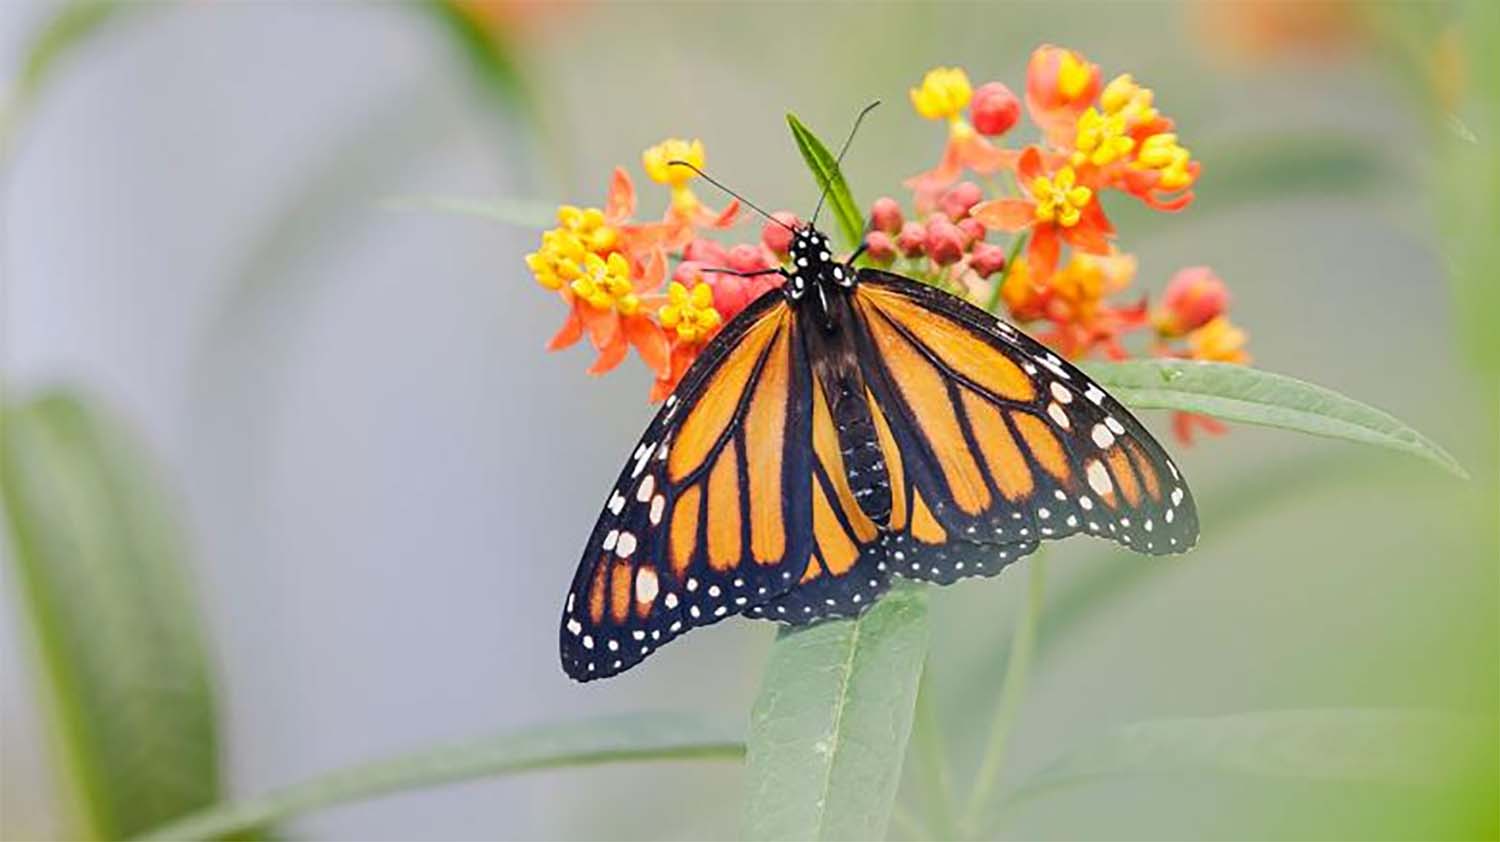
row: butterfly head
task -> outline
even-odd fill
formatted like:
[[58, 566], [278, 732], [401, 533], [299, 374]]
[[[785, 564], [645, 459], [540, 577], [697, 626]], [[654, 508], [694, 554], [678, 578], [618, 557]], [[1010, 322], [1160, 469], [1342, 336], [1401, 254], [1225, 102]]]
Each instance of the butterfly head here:
[[852, 288], [856, 277], [852, 268], [836, 260], [833, 255], [831, 243], [823, 233], [810, 226], [804, 226], [796, 229], [789, 247], [790, 267], [788, 271], [788, 290], [793, 300], [799, 299], [815, 286]]

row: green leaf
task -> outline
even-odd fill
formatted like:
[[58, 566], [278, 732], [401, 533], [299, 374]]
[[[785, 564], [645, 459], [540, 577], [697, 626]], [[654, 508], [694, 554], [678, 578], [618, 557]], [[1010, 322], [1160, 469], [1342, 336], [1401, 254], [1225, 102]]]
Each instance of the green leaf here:
[[850, 249], [858, 248], [865, 228], [863, 217], [844, 178], [835, 155], [793, 114], [787, 113], [787, 120], [795, 141], [804, 159], [814, 176], [820, 191], [827, 190], [829, 204], [838, 222], [845, 246]]
[[217, 800], [220, 791], [216, 701], [199, 618], [187, 578], [178, 529], [164, 509], [152, 470], [142, 462], [141, 445], [98, 407], [73, 395], [55, 393], [3, 411], [3, 497], [22, 603], [31, 623], [64, 773], [90, 836], [119, 839]]
[[781, 633], [774, 645], [752, 713], [747, 758], [744, 836], [750, 839], [884, 839], [912, 726], [917, 692], [928, 638], [926, 589], [921, 586], [903, 584], [858, 619], [827, 622]]
[[220, 805], [154, 829], [142, 839], [193, 840], [221, 838], [329, 806], [453, 782], [534, 771], [615, 763], [670, 760], [734, 760], [744, 756], [744, 743], [738, 733], [681, 712], [623, 715], [544, 726], [418, 751], [329, 773], [290, 787], [236, 803]]
[[1205, 414], [1224, 419], [1374, 445], [1417, 455], [1464, 479], [1467, 472], [1441, 447], [1392, 416], [1326, 388], [1281, 375], [1239, 365], [1178, 360], [1140, 360], [1127, 362], [1086, 364], [1085, 369], [1120, 400], [1133, 408], [1178, 410]]
[[540, 201], [500, 198], [486, 200], [461, 197], [432, 195], [434, 196], [400, 196], [392, 197], [381, 202], [381, 208], [394, 211], [429, 211], [477, 217], [491, 221], [514, 226], [539, 229], [548, 227], [553, 223], [556, 207]]
[[133, 4], [95, 0], [72, 0], [53, 6], [51, 14], [31, 37], [25, 48], [20, 71], [0, 98], [0, 150], [5, 147], [11, 133], [55, 73], [80, 46], [97, 33], [120, 11], [131, 8]]
[[1418, 786], [1450, 786], [1467, 779], [1475, 761], [1483, 763], [1481, 746], [1494, 746], [1493, 727], [1481, 720], [1438, 711], [1382, 709], [1311, 709], [1250, 712], [1226, 716], [1145, 721], [1120, 728], [1097, 741], [1067, 753], [1028, 780], [1008, 799], [1013, 803], [1056, 788], [1121, 776], [1212, 773], [1331, 782], [1360, 782]]

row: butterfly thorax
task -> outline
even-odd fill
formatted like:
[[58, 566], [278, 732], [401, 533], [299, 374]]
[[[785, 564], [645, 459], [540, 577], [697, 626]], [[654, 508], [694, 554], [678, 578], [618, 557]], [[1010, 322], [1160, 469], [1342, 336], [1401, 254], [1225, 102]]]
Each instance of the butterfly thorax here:
[[815, 228], [808, 226], [796, 230], [789, 248], [790, 266], [787, 271], [786, 294], [794, 306], [812, 316], [814, 323], [831, 332], [838, 326], [833, 302], [838, 293], [853, 290], [858, 276], [852, 266], [839, 262], [834, 258], [828, 238]]

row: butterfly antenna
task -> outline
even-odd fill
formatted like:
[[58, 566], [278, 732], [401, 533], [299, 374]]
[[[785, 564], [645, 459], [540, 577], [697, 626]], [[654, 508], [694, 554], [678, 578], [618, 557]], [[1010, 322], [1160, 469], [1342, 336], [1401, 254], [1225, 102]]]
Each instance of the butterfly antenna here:
[[772, 222], [786, 229], [795, 233], [795, 229], [791, 226], [771, 215], [750, 201], [707, 174], [702, 169], [688, 161], [680, 160], [670, 160], [668, 166], [685, 166], [725, 193], [731, 196]]
[[[863, 120], [869, 112], [882, 103], [876, 99], [863, 108], [857, 117], [836, 158], [836, 166], [841, 164], [845, 154], [848, 150]], [[811, 224], [815, 225], [818, 218], [832, 184], [831, 179], [825, 182], [824, 187], [814, 211]]]

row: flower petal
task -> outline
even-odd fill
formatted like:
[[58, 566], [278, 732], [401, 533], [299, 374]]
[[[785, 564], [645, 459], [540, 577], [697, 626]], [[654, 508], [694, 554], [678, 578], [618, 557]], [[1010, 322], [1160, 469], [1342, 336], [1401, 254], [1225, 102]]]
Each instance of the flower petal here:
[[659, 375], [667, 373], [670, 366], [669, 354], [670, 348], [665, 332], [646, 316], [633, 316], [622, 319], [624, 333], [631, 346], [635, 347], [645, 364]]
[[584, 330], [584, 325], [578, 314], [578, 305], [575, 304], [569, 311], [565, 322], [555, 335], [549, 340], [546, 346], [548, 351], [556, 351], [569, 347], [574, 344], [582, 337]]
[[1003, 198], [976, 204], [970, 211], [970, 216], [988, 228], [1006, 231], [1019, 231], [1031, 225], [1035, 218], [1035, 204], [1027, 200], [1016, 198]]
[[622, 167], [615, 167], [608, 192], [604, 213], [610, 224], [619, 224], [634, 215], [636, 204], [635, 190], [627, 171]]
[[616, 341], [600, 349], [599, 357], [587, 370], [588, 374], [596, 376], [604, 374], [618, 366], [626, 357], [629, 347], [624, 341]]

